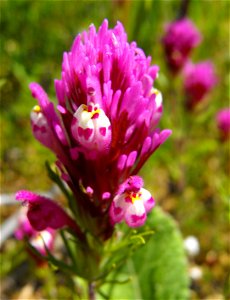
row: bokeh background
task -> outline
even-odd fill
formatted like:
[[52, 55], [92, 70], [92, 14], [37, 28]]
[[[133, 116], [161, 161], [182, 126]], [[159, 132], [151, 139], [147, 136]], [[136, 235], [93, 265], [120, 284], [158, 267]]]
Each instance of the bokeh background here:
[[[86, 29], [93, 22], [97, 28], [105, 17], [109, 20], [110, 27], [114, 26], [118, 19], [122, 22], [127, 32], [129, 41], [135, 40], [145, 53], [152, 56], [152, 62], [160, 66], [160, 75], [156, 82], [156, 87], [162, 91], [164, 100], [164, 113], [160, 126], [164, 128], [171, 128], [174, 135], [152, 156], [141, 172], [145, 180], [145, 185], [152, 193], [160, 206], [175, 218], [184, 238], [191, 235], [195, 236], [200, 244], [200, 252], [195, 258], [188, 258], [190, 267], [197, 266], [201, 275], [191, 280], [191, 299], [230, 299], [228, 275], [230, 266], [229, 249], [229, 197], [230, 193], [229, 182], [230, 165], [229, 158], [229, 142], [221, 142], [216, 122], [216, 114], [219, 109], [229, 106], [229, 22], [230, 2], [222, 0], [202, 1], [194, 0], [189, 3], [188, 16], [195, 24], [203, 36], [202, 43], [193, 51], [191, 58], [195, 63], [209, 59], [213, 62], [219, 82], [199, 108], [192, 112], [184, 110], [183, 75], [172, 76], [167, 68], [161, 42], [165, 24], [175, 19], [181, 6], [181, 1], [164, 1], [160, 0], [136, 1], [116, 0], [110, 1], [0, 1], [1, 24], [0, 65], [1, 115], [0, 127], [1, 137], [1, 194], [13, 193], [19, 189], [31, 189], [37, 191], [46, 191], [52, 189], [52, 184], [49, 180], [44, 165], [45, 160], [53, 162], [55, 157], [33, 138], [30, 128], [29, 113], [35, 102], [30, 95], [28, 84], [32, 81], [38, 81], [55, 101], [53, 78], [60, 78], [61, 66], [63, 52], [70, 49], [73, 40], [77, 33]], [[47, 269], [35, 268], [32, 261], [25, 271], [25, 262], [28, 258], [22, 242], [17, 242], [12, 235], [3, 244], [1, 250], [1, 279], [2, 299], [67, 299], [65, 286], [56, 287], [53, 273]], [[19, 207], [15, 205], [1, 205], [1, 222], [4, 223]]]

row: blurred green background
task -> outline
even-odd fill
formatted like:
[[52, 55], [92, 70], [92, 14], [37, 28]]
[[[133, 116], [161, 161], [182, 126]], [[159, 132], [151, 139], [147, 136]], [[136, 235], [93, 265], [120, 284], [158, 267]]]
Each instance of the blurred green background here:
[[[53, 78], [60, 78], [63, 51], [69, 50], [76, 34], [85, 29], [93, 22], [97, 28], [105, 17], [109, 20], [110, 27], [114, 26], [118, 19], [122, 22], [127, 32], [129, 41], [135, 40], [145, 53], [152, 56], [152, 62], [160, 66], [160, 75], [156, 82], [156, 87], [162, 91], [164, 100], [164, 113], [160, 126], [164, 128], [171, 128], [174, 135], [152, 156], [142, 171], [146, 186], [152, 193], [159, 204], [176, 219], [184, 237], [194, 235], [198, 238], [201, 248], [200, 254], [189, 264], [199, 266], [202, 271], [202, 278], [191, 283], [192, 299], [223, 299], [229, 296], [227, 280], [230, 265], [229, 258], [229, 175], [230, 171], [229, 154], [229, 142], [220, 143], [215, 117], [218, 110], [229, 105], [229, 23], [230, 1], [190, 1], [188, 15], [198, 28], [203, 36], [202, 43], [193, 52], [191, 57], [194, 62], [210, 59], [214, 63], [218, 79], [218, 84], [200, 108], [193, 112], [186, 112], [183, 107], [184, 100], [182, 76], [173, 77], [169, 72], [165, 63], [161, 41], [165, 24], [175, 19], [182, 1], [163, 1], [159, 0], [139, 1], [109, 1], [1, 1], [0, 87], [1, 95], [1, 193], [13, 193], [19, 189], [49, 190], [51, 185], [44, 167], [45, 160], [54, 161], [54, 156], [33, 138], [30, 128], [29, 113], [35, 102], [31, 95], [27, 85], [32, 81], [39, 82], [47, 91], [51, 99], [55, 100]], [[2, 280], [16, 268], [24, 256], [21, 244], [11, 239], [5, 243], [2, 252], [3, 261], [1, 274]], [[31, 299], [38, 299], [43, 296], [53, 300], [51, 291], [54, 278], [51, 272], [39, 270], [33, 275], [39, 277], [43, 287], [38, 294], [34, 293]], [[10, 215], [14, 208], [2, 207], [1, 212], [3, 222]], [[8, 291], [8, 298], [20, 299], [20, 291]], [[57, 295], [65, 295], [65, 291], [58, 291]], [[49, 276], [49, 282], [44, 280], [45, 276]]]

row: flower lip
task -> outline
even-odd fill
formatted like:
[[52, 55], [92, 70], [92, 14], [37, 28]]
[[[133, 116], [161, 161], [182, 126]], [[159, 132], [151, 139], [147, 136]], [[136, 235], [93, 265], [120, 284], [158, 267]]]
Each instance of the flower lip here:
[[133, 227], [138, 227], [144, 225], [147, 217], [147, 213], [151, 211], [155, 204], [155, 202], [151, 195], [149, 191], [143, 188], [143, 181], [141, 177], [137, 176], [132, 176], [122, 184], [119, 190], [119, 193], [114, 198], [111, 204], [109, 213], [110, 213], [111, 224], [120, 223], [123, 219], [127, 224], [128, 226]]
[[72, 134], [75, 140], [81, 145], [83, 149], [88, 151], [84, 153], [89, 156], [89, 151], [95, 151], [98, 153], [104, 153], [108, 150], [111, 139], [111, 124], [109, 119], [104, 112], [102, 108], [100, 108], [99, 104], [95, 104], [94, 102], [89, 102], [88, 106], [84, 104], [80, 105], [74, 115], [71, 127]]

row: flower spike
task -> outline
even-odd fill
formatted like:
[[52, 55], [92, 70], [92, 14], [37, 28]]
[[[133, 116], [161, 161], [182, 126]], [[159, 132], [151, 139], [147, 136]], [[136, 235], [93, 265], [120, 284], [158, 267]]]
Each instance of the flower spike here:
[[[136, 42], [129, 42], [123, 25], [118, 21], [114, 28], [109, 28], [108, 20], [104, 20], [98, 30], [92, 25], [85, 31], [77, 35], [70, 50], [63, 54], [61, 77], [54, 82], [58, 102], [56, 109], [46, 93], [38, 83], [31, 83], [30, 88], [32, 95], [38, 102], [31, 114], [32, 129], [36, 139], [55, 153], [60, 180], [64, 181], [68, 189], [72, 192], [71, 199], [76, 207], [75, 215], [79, 213], [79, 223], [83, 227], [82, 231], [90, 232], [95, 236], [103, 240], [108, 239], [112, 235], [115, 223], [124, 220], [130, 227], [136, 227], [144, 224], [148, 213], [154, 205], [154, 201], [149, 192], [143, 188], [143, 180], [136, 175], [149, 157], [171, 135], [171, 130], [167, 129], [159, 130], [158, 125], [163, 113], [163, 98], [161, 92], [156, 89], [154, 85], [159, 75], [159, 67], [151, 62], [151, 57], [145, 55], [144, 51], [137, 46]], [[16, 196], [21, 200], [26, 200], [29, 204], [28, 216], [32, 225], [41, 229], [46, 227], [57, 228], [64, 226], [74, 227], [72, 220], [62, 209], [49, 199], [44, 200], [41, 196], [25, 193]], [[54, 215], [48, 216], [52, 209], [61, 216], [57, 220]], [[198, 39], [196, 33], [194, 39]]]

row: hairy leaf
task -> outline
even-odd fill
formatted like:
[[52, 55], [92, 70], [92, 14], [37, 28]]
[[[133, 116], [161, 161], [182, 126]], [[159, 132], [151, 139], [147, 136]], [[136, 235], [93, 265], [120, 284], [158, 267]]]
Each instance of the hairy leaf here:
[[189, 283], [187, 271], [187, 267], [186, 258], [183, 247], [183, 241], [181, 235], [175, 222], [170, 216], [165, 213], [159, 208], [155, 208], [148, 218], [148, 222], [146, 226], [155, 231], [155, 233], [143, 247], [137, 250], [133, 257], [128, 261], [122, 274], [119, 274], [116, 279], [120, 279], [125, 276], [131, 276], [131, 280], [128, 284], [120, 285], [116, 285], [113, 289], [111, 299], [134, 299], [175, 300], [185, 300], [189, 298], [189, 291], [188, 287]]

